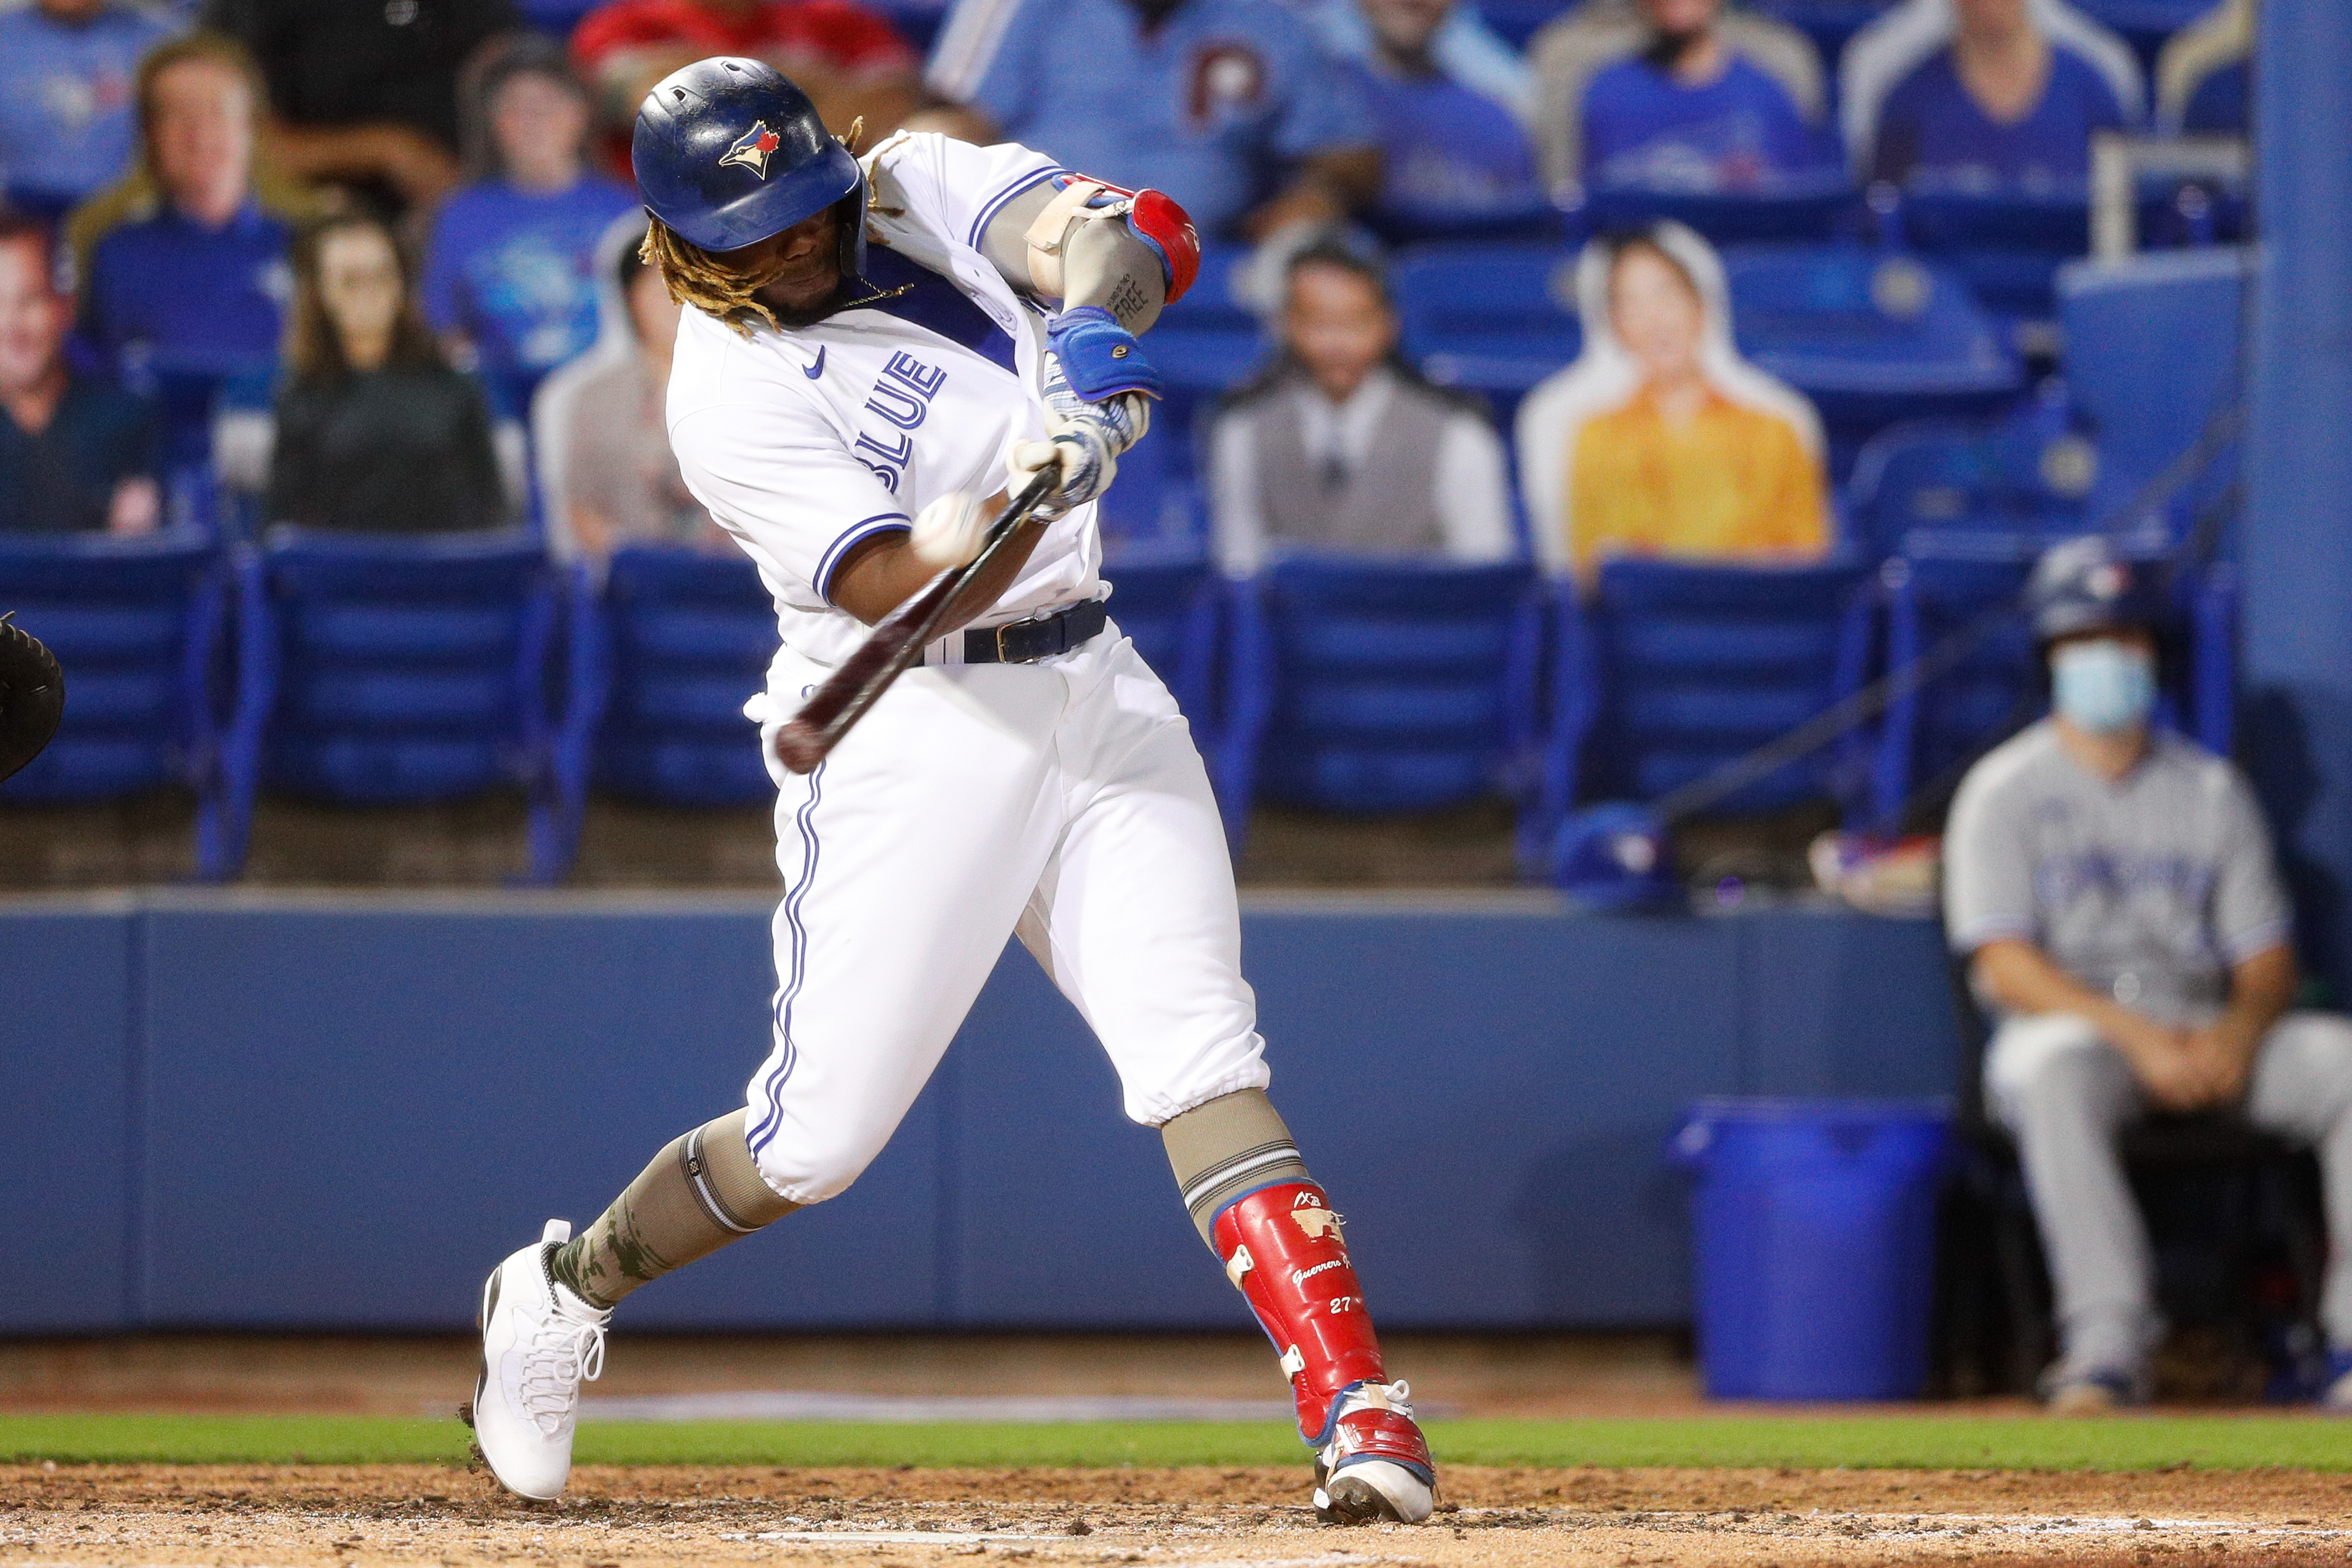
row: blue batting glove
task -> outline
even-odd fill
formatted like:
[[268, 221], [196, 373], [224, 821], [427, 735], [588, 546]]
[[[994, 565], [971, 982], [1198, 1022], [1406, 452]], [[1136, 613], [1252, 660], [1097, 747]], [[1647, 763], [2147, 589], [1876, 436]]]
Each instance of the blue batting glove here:
[[1121, 392], [1135, 392], [1154, 398], [1165, 395], [1164, 377], [1143, 357], [1138, 339], [1121, 326], [1108, 308], [1098, 306], [1083, 306], [1059, 313], [1047, 327], [1047, 348], [1057, 359], [1074, 391], [1086, 402], [1103, 402]]

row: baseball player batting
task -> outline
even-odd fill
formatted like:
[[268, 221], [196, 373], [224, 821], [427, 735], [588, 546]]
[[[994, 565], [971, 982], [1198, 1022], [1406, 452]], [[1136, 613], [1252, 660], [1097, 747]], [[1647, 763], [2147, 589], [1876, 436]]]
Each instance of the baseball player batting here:
[[[1252, 992], [1240, 975], [1237, 902], [1215, 803], [1185, 722], [1161, 683], [1107, 618], [1095, 507], [1161, 386], [1138, 338], [1193, 278], [1200, 256], [1190, 220], [1163, 193], [1117, 190], [1013, 144], [981, 149], [932, 134], [897, 134], [860, 161], [824, 130], [803, 92], [761, 63], [724, 57], [689, 66], [655, 87], [635, 122], [633, 163], [653, 220], [646, 248], [685, 309], [667, 400], [668, 432], [688, 488], [755, 560], [776, 601], [782, 643], [750, 715], [761, 722], [780, 794], [773, 1040], [740, 1107], [673, 1142], [581, 1236], [558, 1219], [486, 1281], [475, 1430], [493, 1472], [518, 1494], [552, 1499], [567, 1480], [580, 1383], [599, 1374], [612, 1310], [637, 1286], [848, 1187], [892, 1136], [1014, 932], [1093, 1027], [1120, 1077], [1127, 1115], [1161, 1131], [1181, 1194], [1201, 1234], [1275, 1344], [1315, 1460], [1315, 1503], [1327, 1521], [1423, 1521], [1433, 1510], [1434, 1470], [1402, 1382], [1390, 1382], [1338, 1218], [1270, 1101]], [[1000, 537], [920, 656], [805, 773], [787, 769], [774, 747], [801, 707], [903, 605], [978, 556], [1013, 492], [1051, 503]]]

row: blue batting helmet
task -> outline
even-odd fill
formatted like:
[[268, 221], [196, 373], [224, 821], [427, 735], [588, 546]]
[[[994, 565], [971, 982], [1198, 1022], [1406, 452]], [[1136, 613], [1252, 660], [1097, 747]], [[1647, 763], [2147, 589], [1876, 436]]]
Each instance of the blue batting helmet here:
[[2128, 559], [2104, 537], [2091, 536], [2054, 545], [2039, 558], [2029, 580], [2025, 596], [2034, 640], [2042, 643], [2088, 632], [2136, 629], [2156, 631], [2165, 616], [2157, 563]]
[[760, 60], [718, 56], [686, 67], [661, 80], [645, 99], [635, 124], [632, 151], [633, 170], [647, 209], [680, 237], [706, 250], [724, 252], [755, 244], [835, 205], [845, 205], [841, 228], [844, 275], [856, 277], [864, 260], [865, 175], [855, 158], [824, 126], [807, 94]]
[[1554, 884], [1588, 907], [1616, 911], [1660, 909], [1680, 900], [1680, 888], [1674, 879], [1664, 826], [1646, 806], [1629, 802], [1606, 802], [1573, 813], [1561, 823], [1552, 846], [1550, 872]]

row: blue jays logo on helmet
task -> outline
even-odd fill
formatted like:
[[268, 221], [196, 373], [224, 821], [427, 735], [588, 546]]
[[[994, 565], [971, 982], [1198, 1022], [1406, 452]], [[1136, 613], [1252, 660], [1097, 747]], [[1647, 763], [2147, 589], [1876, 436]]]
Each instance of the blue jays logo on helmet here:
[[741, 135], [718, 161], [720, 166], [740, 165], [747, 168], [762, 180], [766, 178], [769, 160], [782, 144], [782, 138], [762, 120], [754, 122], [751, 128]]

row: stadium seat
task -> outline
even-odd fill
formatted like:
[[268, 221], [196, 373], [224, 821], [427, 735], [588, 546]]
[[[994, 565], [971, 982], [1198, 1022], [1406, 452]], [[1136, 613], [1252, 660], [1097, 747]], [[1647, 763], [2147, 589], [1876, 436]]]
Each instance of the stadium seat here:
[[1588, 193], [1582, 214], [1589, 230], [1601, 233], [1666, 218], [1685, 224], [1718, 246], [1741, 243], [1823, 241], [1832, 238], [1858, 207], [1858, 195], [1840, 170], [1811, 186], [1769, 195], [1706, 194], [1626, 187], [1598, 187]]
[[1549, 21], [1573, 8], [1576, 0], [1476, 0], [1475, 9], [1489, 26], [1517, 50], [1524, 51], [1531, 37]]
[[738, 551], [707, 552], [655, 547], [627, 547], [614, 553], [598, 615], [576, 615], [573, 709], [596, 716], [573, 732], [593, 736], [594, 763], [584, 770], [567, 756], [560, 764], [568, 810], [575, 810], [583, 776], [624, 797], [671, 805], [719, 806], [764, 801], [774, 793], [755, 728], [742, 712], [747, 699], [762, 688], [778, 644], [775, 608], [753, 562]]
[[[2246, 250], [2208, 250], [2143, 254], [2116, 264], [2080, 264], [2063, 270], [2059, 288], [2070, 393], [2096, 434], [2101, 469], [2090, 500], [2095, 517], [2122, 507], [2198, 441], [2214, 419], [2237, 402], [2244, 315], [2251, 303], [2252, 256]], [[2219, 493], [2231, 476], [2225, 464], [2188, 493], [2169, 526], [2177, 531], [2179, 516], [2202, 497]]]
[[2016, 350], [1952, 275], [1908, 256], [1836, 245], [1737, 246], [1723, 251], [1738, 343], [1746, 356], [1810, 396], [1822, 416], [1831, 441], [1832, 474], [1843, 475], [1864, 439], [1904, 419], [1982, 416], [2017, 396], [2025, 379]]
[[549, 712], [550, 653], [556, 605], [556, 573], [539, 542], [510, 532], [415, 538], [329, 534], [285, 528], [239, 564], [238, 703], [226, 748], [227, 864], [241, 865], [255, 793], [263, 785], [314, 800], [362, 804], [445, 802], [509, 784], [525, 789], [530, 805], [529, 881], [558, 881], [569, 863], [552, 765], [555, 724]]
[[[1863, 568], [1843, 564], [1773, 568], [1621, 558], [1602, 564], [1591, 600], [1580, 606], [1562, 592], [1538, 822], [1548, 829], [1580, 803], [1603, 800], [1657, 800], [1807, 721], [1863, 683], [1874, 616]], [[1822, 749], [1717, 802], [1712, 809], [1738, 812], [1769, 810], [1811, 798], [1857, 792], [1843, 773], [1859, 766], [1860, 747], [1852, 742]]]
[[211, 680], [224, 629], [226, 572], [213, 540], [188, 529], [142, 539], [84, 535], [53, 536], [0, 533], [0, 610], [15, 611], [18, 623], [50, 645], [64, 674], [68, 699], [59, 730], [46, 750], [0, 787], [0, 803], [63, 803], [120, 800], [166, 785], [184, 785], [197, 794], [196, 864], [199, 876], [213, 881], [234, 871], [223, 855], [221, 777]]
[[530, 26], [560, 38], [568, 37], [580, 20], [598, 4], [600, 0], [521, 0], [520, 9]]
[[1175, 541], [1160, 545], [1131, 544], [1124, 547], [1104, 565], [1103, 574], [1113, 586], [1108, 607], [1116, 625], [1170, 688], [1191, 724], [1205, 756], [1212, 751], [1219, 716], [1214, 709], [1215, 680], [1222, 620], [1222, 583], [1196, 543]]
[[2087, 524], [2085, 500], [2096, 478], [2097, 448], [2067, 423], [2065, 399], [2053, 395], [2011, 419], [1992, 425], [1927, 421], [1893, 427], [1872, 439], [1859, 455], [1847, 489], [1852, 544], [1867, 559], [1898, 554], [1912, 531], [2061, 537], [2082, 532]]
[[1392, 269], [1403, 352], [1434, 382], [1480, 390], [1510, 402], [1575, 359], [1583, 342], [1575, 296], [1576, 252], [1555, 246], [1426, 246], [1407, 253]]
[[1167, 408], [1156, 414], [1144, 440], [1118, 458], [1116, 485], [1097, 502], [1097, 519], [1107, 549], [1116, 547], [1200, 555], [1206, 542], [1205, 505], [1197, 471], [1197, 454], [1205, 443], [1195, 435], [1214, 419], [1214, 407], [1201, 404], [1189, 421]]
[[1979, 640], [1949, 669], [1919, 685], [1896, 684], [1880, 727], [1872, 779], [1871, 822], [1877, 831], [1895, 831], [1916, 794], [1941, 806], [1967, 767], [1986, 747], [2039, 716], [2043, 703], [2030, 630], [2016, 605], [2036, 556], [2028, 543], [2006, 554], [1944, 555], [1924, 541], [1917, 555], [1886, 561], [1881, 579], [1886, 591], [1886, 665], [1889, 670], [1908, 669], [1922, 653], [1960, 630], [1983, 622]]
[[1530, 568], [1298, 556], [1279, 561], [1238, 591], [1229, 728], [1222, 742], [1219, 772], [1229, 791], [1226, 818], [1236, 832], [1254, 795], [1345, 812], [1420, 811], [1514, 790], [1532, 732], [1535, 665], [1540, 640], [1541, 605]]
[[2063, 261], [2085, 256], [2089, 247], [2089, 210], [2086, 195], [2042, 196], [1908, 193], [1900, 198], [1900, 224], [1906, 242], [1958, 276], [1988, 310], [2012, 318], [2048, 319], [2054, 310], [2054, 278]]
[[143, 356], [122, 367], [125, 387], [152, 399], [162, 436], [161, 458], [169, 468], [202, 467], [211, 462], [215, 419], [225, 410], [250, 410], [266, 413], [271, 406], [277, 367], [273, 359], [191, 354]]

